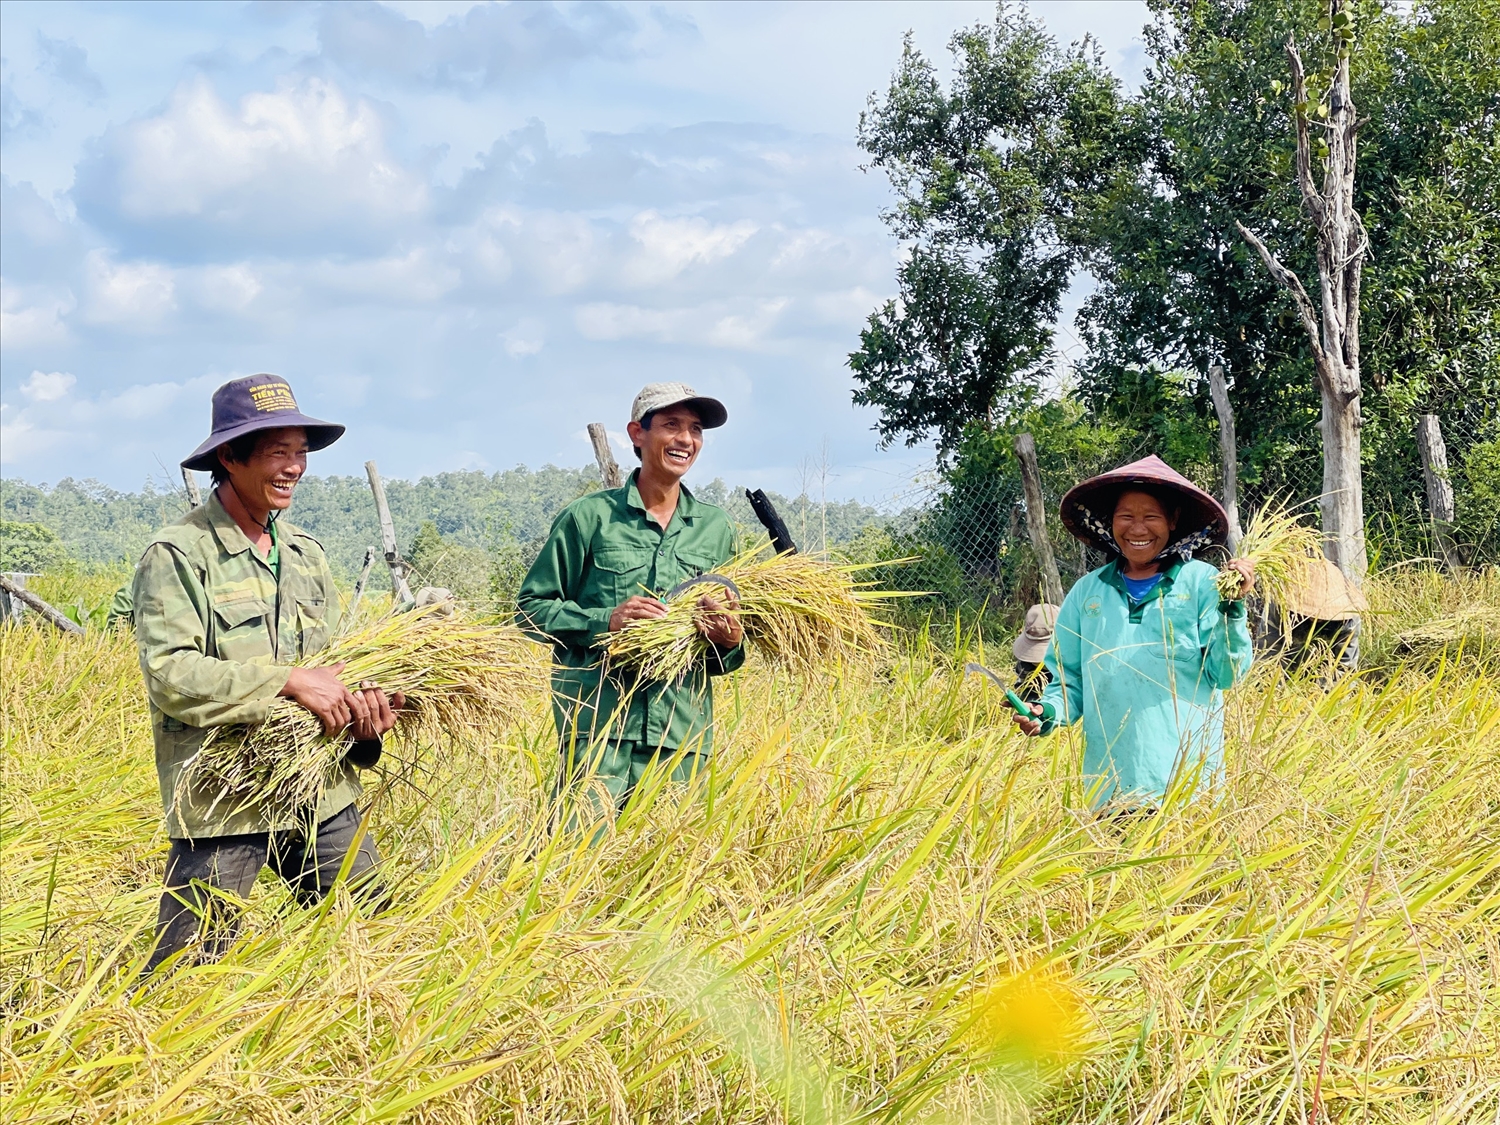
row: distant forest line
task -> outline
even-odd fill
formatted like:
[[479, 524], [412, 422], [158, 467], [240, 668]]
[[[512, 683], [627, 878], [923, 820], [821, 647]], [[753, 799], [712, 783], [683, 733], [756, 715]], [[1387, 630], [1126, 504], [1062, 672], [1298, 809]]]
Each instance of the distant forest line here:
[[[433, 524], [445, 543], [492, 552], [539, 546], [557, 513], [574, 499], [601, 486], [596, 468], [564, 468], [548, 465], [533, 471], [523, 466], [490, 474], [478, 471], [444, 473], [414, 481], [391, 479], [384, 482], [400, 548], [407, 552], [425, 523]], [[0, 511], [6, 521], [42, 525], [54, 533], [70, 558], [91, 566], [134, 560], [158, 528], [180, 519], [187, 510], [185, 489], [160, 488], [150, 481], [138, 492], [121, 492], [94, 481], [67, 478], [54, 485], [34, 485], [19, 479], [0, 480]], [[336, 574], [346, 578], [358, 571], [368, 546], [379, 546], [379, 524], [367, 479], [353, 476], [308, 476], [299, 484], [288, 518], [323, 543]], [[858, 501], [830, 501], [768, 493], [802, 548], [838, 547], [856, 538], [863, 528], [888, 526], [895, 518]], [[746, 532], [759, 533], [759, 526], [741, 488], [716, 480], [690, 487], [697, 497], [723, 507]]]

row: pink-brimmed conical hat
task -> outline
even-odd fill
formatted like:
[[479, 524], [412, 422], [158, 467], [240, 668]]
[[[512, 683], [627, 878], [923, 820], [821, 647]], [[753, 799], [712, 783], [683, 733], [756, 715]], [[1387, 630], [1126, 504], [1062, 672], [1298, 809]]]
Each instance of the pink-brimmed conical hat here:
[[1063, 498], [1060, 509], [1061, 519], [1071, 534], [1088, 544], [1111, 554], [1120, 554], [1110, 529], [1115, 505], [1120, 494], [1133, 486], [1146, 486], [1149, 490], [1169, 493], [1182, 505], [1174, 535], [1164, 554], [1176, 553], [1185, 558], [1204, 547], [1225, 542], [1228, 523], [1226, 511], [1214, 497], [1194, 484], [1154, 454], [1091, 478], [1073, 487]]

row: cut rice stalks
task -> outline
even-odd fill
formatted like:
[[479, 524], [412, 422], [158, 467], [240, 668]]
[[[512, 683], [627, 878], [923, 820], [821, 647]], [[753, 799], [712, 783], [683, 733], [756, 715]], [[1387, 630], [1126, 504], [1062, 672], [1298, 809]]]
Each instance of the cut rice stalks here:
[[1396, 636], [1397, 653], [1420, 657], [1434, 657], [1444, 653], [1454, 655], [1463, 654], [1477, 659], [1488, 660], [1500, 654], [1500, 608], [1484, 604], [1458, 609], [1448, 615], [1406, 630]]
[[708, 657], [710, 647], [699, 626], [714, 611], [702, 604], [706, 596], [724, 605], [727, 587], [712, 581], [714, 574], [730, 580], [739, 589], [739, 608], [732, 613], [741, 621], [748, 643], [769, 662], [797, 673], [867, 659], [885, 646], [874, 616], [889, 600], [906, 594], [872, 589], [873, 584], [856, 581], [856, 576], [878, 564], [839, 564], [805, 553], [770, 554], [767, 545], [740, 554], [712, 574], [664, 603], [668, 612], [662, 617], [635, 621], [618, 631], [599, 636], [611, 666], [630, 669], [645, 679], [675, 681]]
[[[1280, 501], [1268, 501], [1253, 517], [1238, 545], [1236, 557], [1251, 562], [1255, 567], [1256, 594], [1280, 608], [1296, 602], [1296, 594], [1309, 582], [1312, 566], [1321, 555], [1321, 536], [1319, 531], [1305, 523], [1295, 511]], [[1235, 570], [1227, 567], [1219, 571], [1216, 581], [1220, 597], [1226, 601], [1238, 599], [1243, 577]]]
[[[390, 694], [403, 692], [407, 701], [386, 741], [387, 753], [397, 735], [409, 738], [421, 728], [434, 732], [486, 732], [505, 725], [547, 682], [544, 652], [512, 625], [488, 625], [445, 614], [442, 606], [378, 618], [298, 664], [312, 668], [346, 664], [340, 677], [350, 688], [369, 680]], [[208, 794], [214, 807], [224, 802], [233, 812], [259, 804], [274, 824], [290, 823], [316, 805], [354, 740], [348, 728], [330, 737], [314, 714], [290, 699], [276, 699], [264, 723], [214, 728], [181, 776], [176, 799], [201, 801]]]

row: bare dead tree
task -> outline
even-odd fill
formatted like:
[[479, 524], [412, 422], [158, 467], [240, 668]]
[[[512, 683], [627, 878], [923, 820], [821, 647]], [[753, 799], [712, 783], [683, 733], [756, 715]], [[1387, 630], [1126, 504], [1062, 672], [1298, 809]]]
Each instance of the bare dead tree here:
[[[1323, 480], [1320, 504], [1326, 553], [1352, 580], [1361, 581], [1367, 569], [1361, 469], [1361, 393], [1359, 311], [1362, 265], [1368, 249], [1367, 234], [1353, 203], [1358, 123], [1350, 88], [1351, 5], [1348, 0], [1329, 0], [1329, 21], [1339, 45], [1336, 69], [1329, 89], [1317, 104], [1310, 103], [1302, 59], [1293, 37], [1285, 43], [1291, 71], [1296, 135], [1296, 179], [1304, 207], [1316, 230], [1320, 299], [1316, 309], [1298, 276], [1278, 259], [1262, 240], [1240, 222], [1235, 226], [1259, 255], [1275, 282], [1289, 294], [1311, 345], [1322, 404]], [[1321, 130], [1326, 147], [1321, 191], [1313, 180], [1312, 129]]]

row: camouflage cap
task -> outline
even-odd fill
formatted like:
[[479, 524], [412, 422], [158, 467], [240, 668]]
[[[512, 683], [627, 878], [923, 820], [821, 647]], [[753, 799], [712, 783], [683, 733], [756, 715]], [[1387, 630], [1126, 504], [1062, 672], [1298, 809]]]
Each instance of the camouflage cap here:
[[247, 434], [261, 430], [286, 427], [305, 428], [309, 451], [321, 450], [336, 441], [346, 431], [344, 426], [309, 417], [301, 413], [288, 383], [281, 377], [269, 374], [258, 374], [228, 382], [217, 389], [212, 398], [212, 434], [180, 465], [187, 469], [211, 471], [218, 465], [217, 450], [219, 446]]
[[636, 397], [632, 406], [631, 421], [640, 422], [647, 414], [675, 405], [685, 405], [696, 412], [704, 428], [718, 428], [727, 422], [727, 410], [719, 400], [698, 394], [692, 387], [680, 382], [647, 383]]

